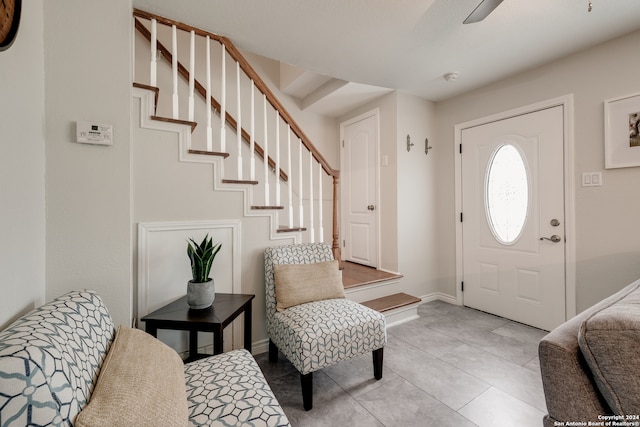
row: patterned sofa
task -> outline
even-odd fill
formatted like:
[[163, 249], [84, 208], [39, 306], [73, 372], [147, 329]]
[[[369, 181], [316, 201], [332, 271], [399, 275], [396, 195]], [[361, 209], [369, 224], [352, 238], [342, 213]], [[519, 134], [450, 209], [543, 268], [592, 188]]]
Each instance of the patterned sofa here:
[[[94, 291], [75, 291], [62, 296], [22, 317], [0, 333], [0, 427], [48, 426], [197, 425], [289, 426], [288, 421], [251, 354], [245, 350], [236, 350], [183, 365], [176, 352], [140, 330], [127, 328], [128, 342], [124, 337], [123, 326], [116, 330], [106, 306]], [[167, 395], [154, 397], [170, 388], [166, 384], [172, 377], [180, 384], [175, 389], [179, 399]], [[114, 411], [109, 412], [106, 406], [96, 407], [104, 396], [122, 399], [111, 404]], [[131, 360], [138, 361], [138, 366], [125, 366]], [[150, 374], [144, 379], [137, 377], [146, 373]], [[126, 350], [119, 359], [116, 354]], [[180, 421], [167, 421], [174, 417]], [[154, 347], [150, 352], [147, 343]], [[107, 376], [113, 379], [110, 385]]]

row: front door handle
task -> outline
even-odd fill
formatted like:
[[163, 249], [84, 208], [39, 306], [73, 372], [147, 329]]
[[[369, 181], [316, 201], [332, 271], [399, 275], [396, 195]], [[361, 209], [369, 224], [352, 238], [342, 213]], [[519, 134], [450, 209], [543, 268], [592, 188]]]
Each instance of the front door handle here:
[[557, 235], [553, 235], [550, 237], [540, 237], [540, 240], [547, 240], [557, 244], [559, 242], [563, 239], [559, 236]]

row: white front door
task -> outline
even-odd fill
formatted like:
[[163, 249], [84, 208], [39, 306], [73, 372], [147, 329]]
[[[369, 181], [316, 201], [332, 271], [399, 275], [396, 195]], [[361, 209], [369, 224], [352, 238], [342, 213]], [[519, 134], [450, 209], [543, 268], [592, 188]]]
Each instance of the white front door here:
[[550, 330], [565, 320], [564, 141], [563, 106], [557, 106], [461, 130], [461, 146], [463, 293], [464, 305], [544, 329]]
[[377, 116], [374, 112], [354, 119], [342, 125], [341, 184], [343, 259], [372, 267], [378, 267], [378, 232], [377, 228], [378, 218], [377, 193], [377, 161], [378, 131]]

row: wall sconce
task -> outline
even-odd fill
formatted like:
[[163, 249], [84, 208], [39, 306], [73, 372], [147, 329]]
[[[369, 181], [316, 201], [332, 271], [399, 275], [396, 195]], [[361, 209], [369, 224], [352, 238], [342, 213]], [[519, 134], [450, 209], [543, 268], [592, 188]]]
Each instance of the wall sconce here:
[[[415, 144], [411, 142], [411, 139], [409, 133], [406, 138], [407, 150], [409, 153], [411, 149]], [[429, 141], [428, 138], [425, 138], [425, 155], [428, 155], [429, 150], [433, 148], [429, 145]]]

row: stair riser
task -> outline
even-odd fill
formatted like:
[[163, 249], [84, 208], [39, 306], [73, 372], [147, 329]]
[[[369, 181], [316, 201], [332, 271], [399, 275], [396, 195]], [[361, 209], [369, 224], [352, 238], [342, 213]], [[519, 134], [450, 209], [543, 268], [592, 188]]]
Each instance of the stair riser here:
[[386, 296], [398, 292], [399, 280], [396, 279], [388, 281], [378, 282], [368, 285], [359, 286], [354, 288], [346, 289], [345, 292], [347, 298], [360, 303], [366, 301]]

